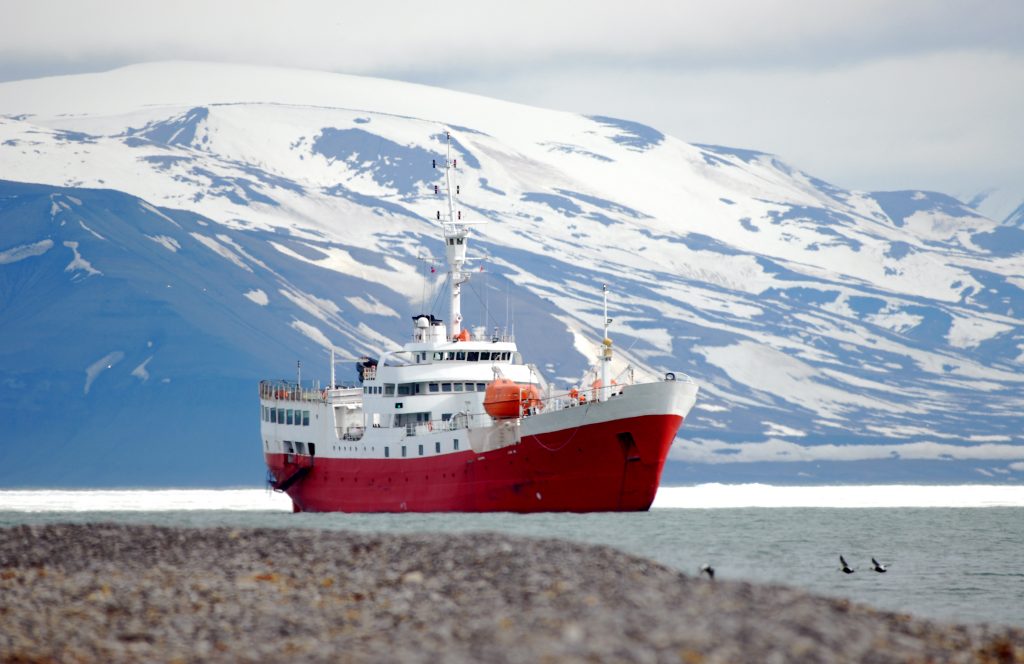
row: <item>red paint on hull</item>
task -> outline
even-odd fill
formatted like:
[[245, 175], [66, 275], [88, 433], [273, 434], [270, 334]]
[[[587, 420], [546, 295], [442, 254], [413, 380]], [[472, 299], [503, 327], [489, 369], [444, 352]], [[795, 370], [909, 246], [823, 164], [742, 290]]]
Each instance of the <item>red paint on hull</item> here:
[[[536, 512], [543, 511], [641, 511], [649, 509], [657, 490], [668, 451], [683, 420], [679, 415], [648, 415], [523, 437], [520, 444], [480, 454], [471, 451], [405, 459], [364, 459], [315, 457], [312, 469], [287, 489], [297, 511], [385, 512], [482, 511]], [[302, 465], [308, 465], [309, 457], [266, 454], [268, 466], [279, 481], [283, 481]]]

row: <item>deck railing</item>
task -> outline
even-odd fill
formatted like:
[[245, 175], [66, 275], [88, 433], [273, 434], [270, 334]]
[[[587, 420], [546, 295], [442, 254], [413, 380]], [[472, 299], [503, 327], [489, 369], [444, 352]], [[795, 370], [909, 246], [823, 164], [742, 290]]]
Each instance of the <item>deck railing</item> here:
[[284, 400], [322, 403], [326, 401], [326, 390], [320, 388], [319, 384], [315, 383], [305, 386], [290, 381], [278, 380], [264, 380], [259, 383], [260, 398], [271, 400]]

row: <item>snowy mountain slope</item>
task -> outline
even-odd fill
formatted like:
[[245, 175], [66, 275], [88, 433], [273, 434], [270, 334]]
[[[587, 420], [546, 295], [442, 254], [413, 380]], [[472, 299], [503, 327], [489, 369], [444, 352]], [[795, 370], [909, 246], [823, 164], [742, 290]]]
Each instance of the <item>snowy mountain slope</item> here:
[[1004, 224], [1009, 224], [1014, 215], [1024, 208], [1024, 194], [1019, 186], [1012, 186], [995, 187], [979, 192], [972, 192], [962, 197], [966, 204], [983, 216], [997, 220], [1002, 220]]
[[[954, 198], [931, 192], [850, 192], [820, 181], [761, 152], [684, 143], [635, 122], [547, 111], [416, 85], [322, 73], [166, 62], [99, 74], [0, 84], [0, 178], [11, 182], [0, 187], [0, 277], [6, 285], [0, 305], [15, 313], [0, 323], [4, 367], [16, 367], [12, 394], [61, 374], [61, 393], [84, 414], [103, 383], [173, 412], [185, 395], [161, 398], [156, 386], [221, 378], [234, 383], [231, 399], [193, 405], [196, 435], [217, 418], [231, 418], [234, 433], [222, 438], [235, 459], [258, 437], [248, 392], [257, 376], [288, 374], [298, 358], [308, 372], [326, 379], [323, 346], [331, 342], [354, 356], [405, 339], [408, 316], [430, 306], [442, 285], [422, 256], [439, 252], [432, 159], [442, 156], [444, 131], [454, 134], [464, 214], [483, 221], [470, 248], [484, 270], [471, 283], [469, 323], [503, 326], [510, 308], [523, 351], [562, 386], [577, 380], [596, 350], [600, 284], [612, 284], [616, 344], [622, 358], [644, 371], [684, 370], [702, 382], [702, 397], [672, 455], [681, 462], [755, 468], [790, 479], [824, 464], [829, 478], [855, 479], [861, 461], [903, 459], [893, 477], [944, 465], [944, 477], [1017, 479], [1024, 471], [1021, 382], [1024, 357], [1024, 231], [988, 220]], [[189, 329], [142, 368], [149, 381], [131, 376], [159, 329]], [[76, 439], [87, 450], [90, 436], [118, 437], [118, 429], [95, 424]], [[9, 440], [26, 440], [39, 416], [26, 415]], [[72, 316], [90, 331], [85, 339], [67, 326], [46, 327]], [[120, 422], [144, 412], [124, 406]], [[107, 314], [108, 302], [121, 302], [125, 310]], [[88, 368], [110, 356], [110, 370]]]

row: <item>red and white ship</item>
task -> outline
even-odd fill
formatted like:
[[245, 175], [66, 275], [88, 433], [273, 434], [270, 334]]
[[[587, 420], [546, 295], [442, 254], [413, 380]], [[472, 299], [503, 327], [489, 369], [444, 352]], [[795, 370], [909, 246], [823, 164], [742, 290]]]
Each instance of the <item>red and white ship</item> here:
[[454, 167], [449, 151], [444, 168], [448, 210], [441, 221], [451, 288], [448, 325], [431, 315], [414, 316], [412, 340], [398, 350], [359, 362], [360, 387], [337, 387], [332, 353], [330, 386], [325, 390], [282, 381], [260, 382], [261, 434], [272, 487], [290, 494], [295, 511], [393, 512], [426, 511], [647, 511], [658, 488], [664, 464], [677, 432], [695, 402], [698, 386], [681, 372], [653, 382], [611, 381], [612, 343], [608, 336], [607, 293], [605, 289], [604, 337], [591, 385], [556, 394], [546, 383], [535, 366], [523, 362], [512, 337], [462, 327], [461, 287], [471, 275], [465, 270], [470, 223], [456, 209], [452, 183]]

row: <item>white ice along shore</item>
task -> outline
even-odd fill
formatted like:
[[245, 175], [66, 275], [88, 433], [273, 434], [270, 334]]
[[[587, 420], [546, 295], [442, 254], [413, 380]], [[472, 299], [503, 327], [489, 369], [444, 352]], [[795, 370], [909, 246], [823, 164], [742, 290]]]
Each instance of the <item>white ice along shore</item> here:
[[[772, 486], [761, 484], [704, 484], [693, 486], [664, 486], [659, 488], [653, 509], [704, 509], [816, 507], [831, 508], [972, 507], [1024, 507], [1024, 486], [976, 485], [943, 486], [881, 485], [819, 486]], [[0, 490], [0, 512], [76, 513], [93, 512], [237, 511], [291, 511], [291, 503], [287, 496], [262, 489], [112, 489], [108, 490]]]

